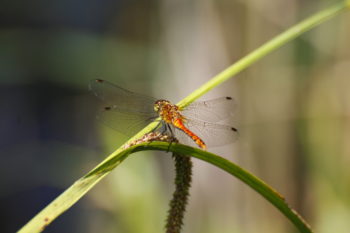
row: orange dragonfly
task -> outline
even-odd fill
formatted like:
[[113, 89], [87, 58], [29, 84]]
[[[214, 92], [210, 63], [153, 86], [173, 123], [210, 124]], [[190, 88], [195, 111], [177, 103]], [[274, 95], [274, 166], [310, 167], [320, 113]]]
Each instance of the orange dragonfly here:
[[231, 117], [234, 107], [234, 100], [230, 97], [223, 97], [211, 100], [194, 102], [184, 109], [181, 109], [176, 105], [166, 100], [160, 99], [155, 99], [151, 97], [131, 92], [107, 81], [99, 79], [91, 81], [89, 87], [94, 94], [105, 103], [103, 109], [98, 113], [97, 118], [102, 122], [114, 129], [126, 135], [131, 136], [138, 132], [148, 124], [160, 117], [158, 127], [154, 130], [159, 130], [163, 133], [167, 133], [185, 143], [186, 138], [191, 140], [186, 144], [194, 143], [204, 150], [209, 146], [218, 146], [230, 143], [236, 140], [238, 135], [237, 129], [231, 126], [218, 123]]

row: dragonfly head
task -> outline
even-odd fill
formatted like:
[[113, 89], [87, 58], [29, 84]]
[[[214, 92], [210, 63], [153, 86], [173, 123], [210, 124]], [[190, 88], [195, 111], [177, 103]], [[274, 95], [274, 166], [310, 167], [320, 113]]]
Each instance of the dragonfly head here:
[[165, 107], [171, 105], [171, 103], [169, 101], [161, 99], [162, 100], [157, 100], [154, 104], [154, 111], [156, 111], [158, 113], [162, 111]]

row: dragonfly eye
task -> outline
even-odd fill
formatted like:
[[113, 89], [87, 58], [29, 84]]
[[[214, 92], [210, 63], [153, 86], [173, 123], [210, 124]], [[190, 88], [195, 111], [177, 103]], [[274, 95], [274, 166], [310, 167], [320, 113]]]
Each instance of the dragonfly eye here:
[[162, 100], [157, 100], [154, 104], [154, 109], [157, 113], [158, 112], [166, 105], [170, 103], [169, 101], [164, 100], [160, 99]]

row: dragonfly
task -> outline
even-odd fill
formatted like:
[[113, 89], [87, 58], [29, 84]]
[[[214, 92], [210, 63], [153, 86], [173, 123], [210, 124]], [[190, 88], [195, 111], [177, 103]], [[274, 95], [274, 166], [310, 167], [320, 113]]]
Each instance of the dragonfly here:
[[230, 118], [233, 114], [235, 103], [233, 98], [227, 96], [205, 101], [195, 101], [185, 108], [181, 108], [167, 100], [162, 99], [158, 99], [129, 91], [108, 81], [100, 79], [90, 80], [89, 90], [104, 103], [103, 108], [97, 113], [97, 119], [112, 128], [130, 137], [142, 129], [148, 124], [158, 119], [159, 123], [155, 129], [168, 134], [177, 139], [191, 145], [193, 143], [202, 149], [206, 150], [208, 146], [221, 146], [232, 142], [236, 140], [238, 136], [238, 131], [235, 127], [220, 123]]

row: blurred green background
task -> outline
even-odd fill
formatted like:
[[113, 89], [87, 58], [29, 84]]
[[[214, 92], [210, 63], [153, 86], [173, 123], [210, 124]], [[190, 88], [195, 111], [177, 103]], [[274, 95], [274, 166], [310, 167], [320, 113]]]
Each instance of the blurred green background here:
[[[88, 91], [87, 85], [90, 79], [103, 78], [133, 91], [177, 102], [226, 67], [300, 20], [330, 5], [333, 1], [274, 0], [270, 1], [208, 1], [147, 1], [127, 0], [51, 1], [36, 0], [32, 1], [1, 1], [0, 6], [0, 222], [1, 232], [14, 232], [74, 182], [125, 141], [126, 137], [94, 120], [98, 102]], [[316, 232], [349, 232], [350, 226], [350, 124], [349, 120], [350, 108], [349, 76], [350, 72], [350, 14], [345, 13], [322, 25], [271, 54], [231, 80], [205, 95], [203, 99], [229, 95], [237, 99], [236, 124], [240, 131], [240, 138], [236, 143], [210, 150], [231, 160], [257, 175], [284, 195], [291, 206], [304, 216]], [[173, 191], [173, 164], [170, 154], [145, 152], [131, 156], [73, 207], [50, 225], [45, 232], [99, 232], [148, 233], [163, 232], [168, 202]], [[296, 232], [295, 227], [270, 204], [245, 185], [211, 165], [195, 159], [191, 195], [183, 232], [190, 233]]]

